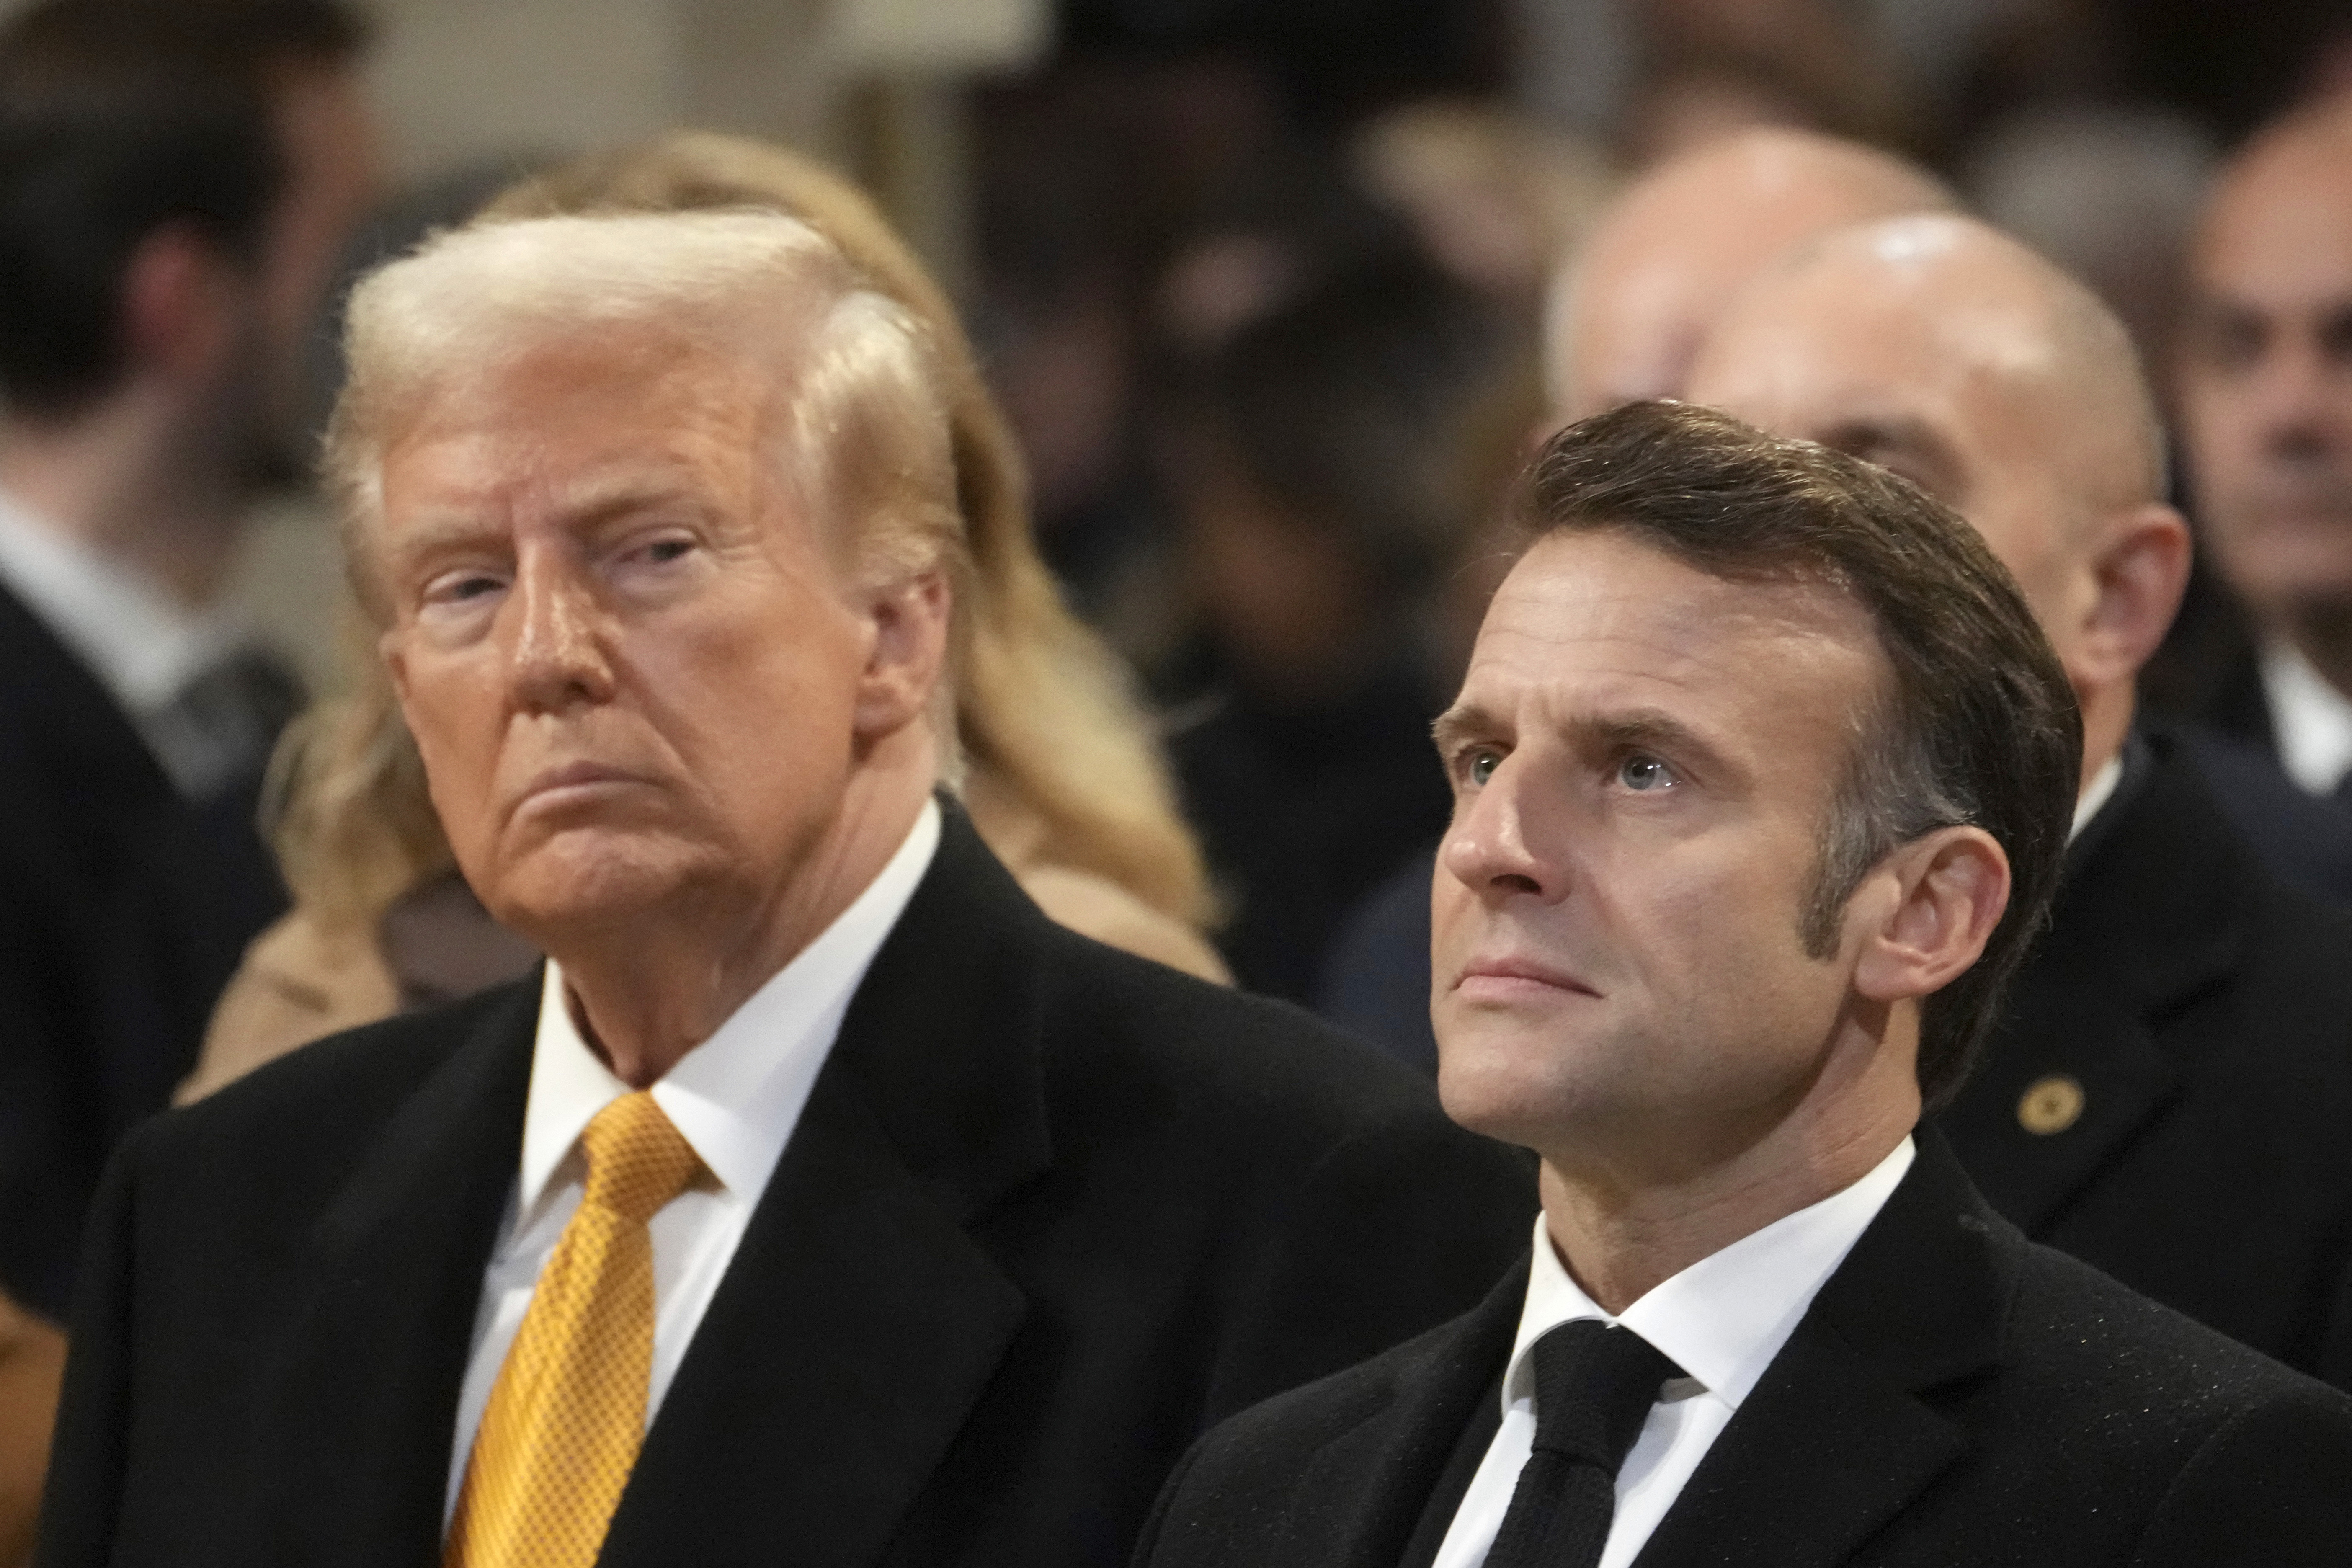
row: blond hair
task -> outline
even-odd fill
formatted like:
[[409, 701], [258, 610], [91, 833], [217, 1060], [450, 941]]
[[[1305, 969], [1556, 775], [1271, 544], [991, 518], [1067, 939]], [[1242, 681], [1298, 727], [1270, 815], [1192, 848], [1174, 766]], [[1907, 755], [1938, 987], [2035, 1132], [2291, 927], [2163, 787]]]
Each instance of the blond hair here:
[[[761, 142], [684, 132], [640, 147], [592, 156], [513, 187], [484, 209], [478, 226], [556, 216], [759, 207], [796, 216], [852, 271], [857, 294], [891, 303], [921, 329], [930, 400], [945, 412], [952, 505], [942, 514], [961, 542], [953, 731], [971, 771], [967, 785], [980, 826], [1000, 850], [1026, 861], [1101, 875], [1160, 912], [1198, 928], [1211, 907], [1198, 847], [1177, 813], [1166, 768], [1121, 664], [1066, 608], [1034, 545], [1024, 468], [1007, 422], [982, 382], [971, 347], [945, 295], [866, 199], [850, 184], [812, 161]], [[379, 662], [369, 649], [359, 690], [308, 717], [279, 755], [276, 843], [298, 901], [331, 921], [371, 923], [392, 900], [452, 865], [425, 792], [423, 773]], [[884, 443], [844, 429], [821, 460], [856, 460], [860, 471], [828, 476], [853, 492], [887, 479]], [[347, 519], [365, 519], [365, 497], [341, 479]]]

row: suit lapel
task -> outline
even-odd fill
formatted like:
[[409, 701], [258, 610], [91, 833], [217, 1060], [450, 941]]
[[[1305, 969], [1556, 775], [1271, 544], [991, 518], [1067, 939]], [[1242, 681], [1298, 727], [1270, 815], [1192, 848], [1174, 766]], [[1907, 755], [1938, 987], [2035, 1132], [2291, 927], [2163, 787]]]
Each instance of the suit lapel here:
[[278, 1471], [283, 1492], [269, 1519], [283, 1541], [277, 1561], [409, 1567], [436, 1559], [456, 1409], [488, 1258], [516, 1173], [539, 990], [534, 980], [496, 994], [463, 1044], [395, 1112], [314, 1228], [313, 1290], [299, 1309], [278, 1391], [274, 1428], [286, 1440]]
[[2161, 736], [2147, 741], [2144, 773], [2086, 833], [2053, 913], [2052, 928], [2020, 975], [2008, 1018], [1961, 1097], [1938, 1118], [1989, 1202], [2030, 1234], [2042, 1235], [2079, 1193], [2126, 1150], [2176, 1094], [2181, 1072], [2159, 1037], [2165, 1022], [2233, 971], [2243, 942], [2244, 875], [2228, 853], [2232, 835], [2185, 759]]
[[1328, 1511], [1293, 1521], [1286, 1561], [1297, 1568], [1359, 1568], [1398, 1563], [1410, 1543], [1479, 1400], [1490, 1396], [1514, 1339], [1527, 1292], [1527, 1268], [1513, 1268], [1476, 1309], [1345, 1377], [1380, 1367], [1394, 1384], [1394, 1394], [1318, 1447], [1303, 1471], [1294, 1495]]
[[1720, 1436], [1636, 1560], [1637, 1568], [1696, 1568], [1702, 1564], [1740, 1564], [1744, 1568], [1821, 1568], [1841, 1562], [1905, 1508], [1969, 1447], [1968, 1431], [1937, 1409], [1936, 1392], [1973, 1380], [1995, 1363], [2012, 1279], [2016, 1237], [1985, 1209], [1938, 1136], [1924, 1133], [1913, 1169], [1819, 1295], [1790, 1341]]
[[1051, 1163], [1031, 998], [1037, 964], [1019, 952], [1043, 921], [952, 810], [936, 859], [855, 998], [839, 1039], [647, 1438], [600, 1559], [606, 1565], [768, 1561], [782, 1549], [805, 1568], [874, 1563], [900, 1529], [1024, 1320], [1027, 1301], [968, 1229]]
[[2041, 1234], [2084, 1186], [2111, 1163], [2172, 1097], [2180, 1075], [2147, 1025], [2145, 1010], [2124, 980], [2084, 953], [2085, 963], [2038, 965], [2022, 977], [2011, 1006], [2021, 1025], [2000, 1041], [1961, 1098], [1939, 1118], [1995, 1208], [2029, 1233]]

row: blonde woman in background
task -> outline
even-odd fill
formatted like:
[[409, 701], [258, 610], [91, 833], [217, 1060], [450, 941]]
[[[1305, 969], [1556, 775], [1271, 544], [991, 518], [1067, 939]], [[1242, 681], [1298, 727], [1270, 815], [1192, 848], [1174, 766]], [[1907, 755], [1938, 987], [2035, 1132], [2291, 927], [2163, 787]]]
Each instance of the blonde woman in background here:
[[[490, 203], [478, 222], [595, 210], [778, 209], [810, 223], [928, 327], [948, 387], [959, 496], [974, 567], [959, 625], [955, 702], [963, 757], [962, 799], [982, 836], [1047, 914], [1070, 929], [1211, 980], [1228, 976], [1202, 933], [1211, 903], [1197, 845], [1177, 813], [1162, 761], [1118, 660], [1066, 607], [1034, 544], [1023, 462], [948, 298], [862, 193], [824, 167], [779, 147], [707, 133], [676, 133], [635, 148], [592, 156], [522, 183]], [[373, 647], [352, 647], [359, 689], [299, 721], [280, 753], [275, 843], [296, 908], [254, 943], [217, 1007], [197, 1068], [178, 1093], [183, 1104], [319, 1036], [476, 990], [526, 971], [536, 956], [488, 919], [460, 881], [427, 795], [423, 768]]]

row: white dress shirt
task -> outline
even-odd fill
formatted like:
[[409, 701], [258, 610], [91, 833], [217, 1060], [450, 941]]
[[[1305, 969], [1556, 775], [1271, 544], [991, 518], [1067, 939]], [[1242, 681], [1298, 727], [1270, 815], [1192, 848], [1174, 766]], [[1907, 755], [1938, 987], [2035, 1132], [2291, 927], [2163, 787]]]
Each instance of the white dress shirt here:
[[[651, 1219], [656, 1321], [646, 1418], [650, 1425], [708, 1308], [838, 1034], [852, 996], [930, 863], [941, 832], [938, 805], [929, 801], [901, 847], [863, 893], [816, 939], [651, 1088], [656, 1100], [701, 1160], [707, 1173]], [[444, 1512], [453, 1510], [477, 1428], [543, 1268], [585, 1192], [580, 1134], [603, 1108], [631, 1091], [584, 1042], [572, 1015], [561, 970], [551, 960], [546, 967], [524, 1121], [519, 1176], [488, 1266], [459, 1405]]]
[[1914, 1160], [1915, 1145], [1907, 1137], [1869, 1173], [1832, 1196], [1781, 1218], [1664, 1279], [1613, 1319], [1591, 1300], [1562, 1266], [1538, 1215], [1527, 1300], [1502, 1389], [1502, 1423], [1452, 1521], [1433, 1568], [1481, 1568], [1508, 1508], [1535, 1433], [1533, 1346], [1551, 1328], [1580, 1318], [1623, 1324], [1688, 1373], [1664, 1384], [1617, 1477], [1613, 1519], [1598, 1568], [1626, 1568], [1645, 1543], [1716, 1439], [1782, 1348], [1817, 1293], [1882, 1207]]
[[245, 622], [225, 607], [196, 615], [185, 610], [136, 575], [0, 494], [0, 579], [113, 696], [181, 793], [200, 795], [210, 782], [207, 760], [179, 744], [164, 717], [182, 691], [249, 638]]
[[2069, 843], [2082, 833], [2113, 797], [2119, 786], [2124, 770], [2121, 755], [2110, 758], [2094, 776], [2089, 785], [2080, 793], [2070, 827]]
[[2283, 768], [2305, 793], [2319, 796], [2332, 795], [2352, 767], [2352, 701], [2332, 686], [2295, 647], [2283, 640], [2267, 644], [2260, 654], [2259, 668]]

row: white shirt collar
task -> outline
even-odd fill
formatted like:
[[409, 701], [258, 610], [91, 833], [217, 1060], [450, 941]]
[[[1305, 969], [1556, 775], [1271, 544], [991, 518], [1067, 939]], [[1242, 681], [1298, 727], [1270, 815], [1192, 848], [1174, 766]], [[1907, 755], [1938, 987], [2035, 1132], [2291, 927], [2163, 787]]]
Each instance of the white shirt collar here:
[[[837, 1034], [852, 996], [930, 864], [941, 833], [939, 806], [928, 800], [902, 845], [866, 889], [821, 935], [756, 991], [706, 1040], [688, 1053], [652, 1089], [656, 1100], [722, 1188], [748, 1201], [762, 1191]], [[517, 1211], [523, 1229], [567, 1170], [580, 1134], [597, 1112], [630, 1090], [587, 1046], [573, 1020], [560, 966], [551, 960], [546, 965], [523, 1131]]]
[[2335, 689], [2292, 644], [2281, 639], [2264, 644], [2258, 663], [2283, 767], [2296, 784], [2310, 795], [2330, 795], [2352, 769], [2352, 700]]
[[2119, 753], [2111, 757], [2095, 774], [2090, 784], [2080, 795], [2070, 828], [2069, 842], [2080, 835], [2114, 795], [2120, 784], [2124, 771], [2122, 757]]
[[1837, 1194], [1787, 1215], [1700, 1260], [1657, 1285], [1614, 1319], [1593, 1302], [1562, 1266], [1538, 1214], [1528, 1289], [1519, 1329], [1503, 1384], [1503, 1410], [1533, 1393], [1532, 1347], [1542, 1335], [1560, 1323], [1585, 1318], [1622, 1323], [1684, 1369], [1688, 1382], [1666, 1384], [1666, 1397], [1684, 1397], [1701, 1387], [1737, 1409], [1779, 1352], [1821, 1289], [1883, 1205], [1915, 1159], [1915, 1142], [1908, 1136], [1871, 1172]]
[[197, 615], [185, 611], [136, 575], [0, 494], [0, 578], [83, 663], [131, 716], [142, 720], [165, 708], [191, 681], [244, 640], [244, 624], [226, 607]]

